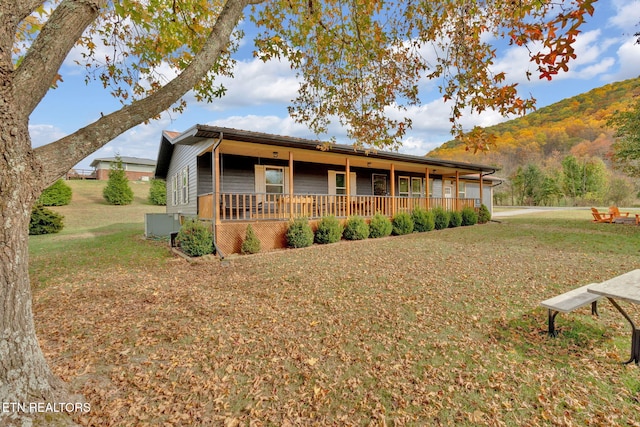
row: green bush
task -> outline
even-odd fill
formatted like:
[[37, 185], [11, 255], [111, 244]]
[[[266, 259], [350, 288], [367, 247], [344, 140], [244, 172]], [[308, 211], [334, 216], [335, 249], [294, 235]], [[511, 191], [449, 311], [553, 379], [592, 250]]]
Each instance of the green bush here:
[[369, 225], [369, 238], [377, 238], [389, 236], [392, 232], [393, 227], [391, 221], [388, 217], [383, 215], [377, 212], [371, 219]]
[[122, 166], [122, 162], [120, 157], [116, 157], [116, 161], [112, 165], [111, 169], [109, 172], [109, 178], [106, 186], [103, 191], [103, 196], [108, 203], [112, 205], [126, 205], [131, 204], [134, 198], [132, 189], [131, 189], [125, 172]]
[[434, 227], [436, 230], [440, 230], [448, 228], [450, 220], [449, 212], [440, 207], [437, 207], [432, 210], [432, 212], [434, 219]]
[[400, 212], [395, 215], [392, 222], [392, 231], [394, 235], [404, 235], [412, 233], [414, 229], [414, 224], [411, 215], [405, 212]]
[[320, 244], [325, 244], [338, 242], [342, 238], [343, 228], [338, 219], [334, 216], [328, 216], [323, 218], [319, 223], [315, 235], [315, 241]]
[[261, 248], [261, 243], [254, 231], [251, 225], [247, 225], [246, 234], [245, 238], [241, 246], [241, 254], [254, 254], [260, 252]]
[[364, 220], [364, 219], [358, 216], [354, 216], [349, 219], [346, 224], [345, 229], [343, 233], [344, 238], [348, 240], [362, 240], [368, 238], [369, 234], [369, 226]]
[[72, 196], [72, 189], [61, 178], [42, 192], [38, 200], [38, 204], [45, 206], [62, 206], [67, 205], [71, 202]]
[[196, 218], [186, 220], [180, 229], [177, 235], [176, 240], [183, 252], [190, 256], [195, 257], [213, 253], [213, 238], [212, 233], [206, 225], [201, 222]]
[[166, 206], [166, 181], [159, 179], [152, 179], [150, 185], [149, 196], [148, 198], [150, 203], [154, 205], [161, 206]]
[[478, 221], [478, 215], [473, 207], [465, 207], [462, 211], [462, 225], [464, 226], [468, 226], [475, 225]]
[[424, 232], [433, 230], [435, 226], [434, 222], [434, 218], [432, 212], [416, 207], [412, 213], [412, 217], [414, 224], [414, 231], [420, 232]]
[[288, 246], [294, 248], [299, 248], [311, 246], [314, 240], [314, 234], [308, 222], [307, 218], [303, 217], [301, 218], [297, 218], [289, 224], [286, 234], [286, 238]]
[[480, 208], [479, 207], [478, 218], [478, 223], [483, 224], [488, 222], [491, 218], [491, 214], [486, 205], [482, 204]]
[[32, 210], [29, 227], [29, 235], [39, 235], [56, 233], [62, 230], [64, 225], [63, 222], [63, 216], [41, 205], [36, 205]]
[[462, 222], [462, 213], [459, 211], [451, 211], [450, 214], [450, 218], [449, 227], [453, 228], [461, 226]]

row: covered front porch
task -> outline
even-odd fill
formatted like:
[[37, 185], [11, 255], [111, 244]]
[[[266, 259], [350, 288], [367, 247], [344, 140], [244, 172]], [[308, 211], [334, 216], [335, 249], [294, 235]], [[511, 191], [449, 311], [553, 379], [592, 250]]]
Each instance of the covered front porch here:
[[461, 198], [443, 198], [347, 195], [305, 194], [234, 193], [221, 193], [217, 196], [212, 193], [198, 196], [198, 210], [200, 218], [211, 220], [215, 218], [218, 222], [241, 221], [288, 220], [298, 217], [306, 217], [310, 219], [318, 219], [331, 215], [341, 218], [353, 216], [370, 217], [378, 213], [392, 218], [399, 212], [412, 212], [416, 207], [428, 210], [437, 207], [450, 211], [461, 210], [466, 207], [479, 208], [481, 199]]
[[198, 186], [197, 209], [199, 218], [211, 220], [216, 224], [238, 221], [279, 221], [302, 217], [318, 219], [331, 215], [342, 218], [353, 216], [370, 217], [378, 213], [393, 218], [398, 212], [411, 212], [417, 207], [428, 209], [439, 207], [451, 211], [468, 207], [479, 208], [482, 203], [490, 206], [491, 196], [485, 177], [495, 171], [486, 168], [444, 161], [430, 162], [426, 158], [418, 163], [415, 156], [405, 156], [395, 153], [368, 152], [332, 146], [322, 149], [318, 146], [301, 148], [300, 143], [286, 144], [270, 144], [266, 141], [255, 142], [223, 139], [198, 155]]

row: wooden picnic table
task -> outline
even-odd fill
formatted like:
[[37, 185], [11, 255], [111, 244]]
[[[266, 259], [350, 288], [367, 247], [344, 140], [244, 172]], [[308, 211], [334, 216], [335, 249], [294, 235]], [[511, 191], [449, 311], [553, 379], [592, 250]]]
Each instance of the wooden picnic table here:
[[640, 361], [640, 331], [636, 326], [633, 320], [625, 310], [620, 305], [617, 300], [626, 301], [635, 304], [640, 304], [640, 269], [637, 269], [595, 285], [588, 286], [588, 292], [607, 297], [614, 306], [625, 318], [630, 324], [632, 329], [631, 346], [631, 356], [629, 360], [623, 363], [627, 364], [633, 362], [638, 365]]

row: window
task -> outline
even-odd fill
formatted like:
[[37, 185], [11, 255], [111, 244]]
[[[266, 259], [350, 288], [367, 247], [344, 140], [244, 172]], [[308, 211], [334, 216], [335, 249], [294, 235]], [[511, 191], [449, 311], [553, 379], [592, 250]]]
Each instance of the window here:
[[[346, 172], [340, 171], [333, 171], [329, 170], [328, 173], [328, 186], [329, 194], [334, 195], [346, 195], [347, 191]], [[350, 195], [356, 195], [356, 181], [357, 177], [355, 172], [350, 172]]]
[[409, 177], [401, 177], [403, 176], [399, 177], [398, 194], [401, 197], [409, 197], [410, 193], [410, 189], [409, 184], [410, 180]]
[[181, 183], [181, 203], [184, 204], [188, 204], [189, 202], [189, 167], [187, 166], [182, 170]]
[[383, 174], [372, 174], [373, 195], [378, 196], [387, 196], [387, 176]]
[[418, 177], [412, 177], [411, 180], [411, 196], [415, 198], [422, 197], [423, 195], [422, 187], [423, 179]]
[[265, 167], [265, 192], [269, 194], [284, 194], [284, 167]]
[[346, 194], [346, 173], [344, 172], [336, 172], [335, 175], [335, 194], [339, 195], [343, 195]]
[[288, 192], [289, 183], [288, 181], [289, 167], [275, 166], [255, 165], [255, 192], [259, 194], [269, 193], [270, 194], [284, 194]]
[[452, 187], [448, 186], [444, 186], [444, 197], [447, 198], [451, 198], [452, 196]]
[[466, 183], [464, 182], [459, 182], [458, 189], [458, 198], [462, 198], [460, 199], [466, 198]]
[[178, 173], [177, 173], [173, 175], [172, 180], [172, 205], [174, 206], [178, 205], [179, 200], [178, 197], [178, 181], [179, 183]]

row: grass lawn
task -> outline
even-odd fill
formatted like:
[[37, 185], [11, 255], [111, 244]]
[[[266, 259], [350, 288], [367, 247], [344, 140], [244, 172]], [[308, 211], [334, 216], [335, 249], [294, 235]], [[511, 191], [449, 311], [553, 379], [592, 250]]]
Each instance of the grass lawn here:
[[[588, 218], [536, 215], [501, 218], [501, 222], [383, 239], [341, 243], [234, 258], [224, 264], [216, 261], [190, 263], [170, 255], [167, 244], [142, 240], [143, 220], [136, 214], [130, 222], [102, 219], [108, 207], [102, 204], [93, 222], [88, 214], [82, 225], [71, 224], [73, 204], [66, 213], [69, 220], [67, 234], [31, 238], [35, 318], [41, 345], [54, 371], [91, 403], [91, 412], [75, 419], [79, 424], [97, 426], [152, 425], [507, 425], [639, 425], [640, 367], [620, 365], [629, 356], [630, 336], [629, 326], [608, 301], [601, 302], [599, 319], [591, 317], [589, 306], [557, 318], [558, 339], [546, 337], [546, 311], [538, 306], [542, 300], [584, 284], [601, 281], [640, 267], [640, 227], [591, 223]], [[129, 218], [126, 209], [158, 209], [139, 204], [123, 208], [118, 218]]]

